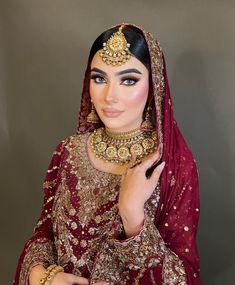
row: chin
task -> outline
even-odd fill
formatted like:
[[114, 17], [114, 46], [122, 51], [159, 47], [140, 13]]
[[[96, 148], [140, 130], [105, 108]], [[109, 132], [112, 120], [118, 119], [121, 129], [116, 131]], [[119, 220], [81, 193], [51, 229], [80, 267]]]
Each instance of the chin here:
[[117, 120], [116, 122], [111, 120], [103, 120], [103, 123], [105, 127], [112, 131], [117, 132], [126, 132], [134, 129], [138, 127], [139, 126], [134, 126], [130, 124], [127, 124], [123, 122], [123, 123]]
[[111, 130], [118, 130], [122, 131], [120, 130], [125, 129], [125, 126], [121, 124], [119, 123], [121, 122], [111, 122], [103, 121], [105, 127]]

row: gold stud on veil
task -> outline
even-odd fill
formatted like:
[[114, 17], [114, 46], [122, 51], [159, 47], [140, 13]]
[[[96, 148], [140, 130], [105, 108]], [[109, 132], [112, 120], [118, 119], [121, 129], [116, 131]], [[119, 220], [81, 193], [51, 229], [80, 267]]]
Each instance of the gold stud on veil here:
[[128, 60], [130, 59], [131, 55], [129, 49], [130, 45], [127, 41], [124, 34], [123, 34], [122, 30], [125, 25], [121, 25], [118, 31], [112, 34], [111, 36], [106, 43], [103, 43], [103, 48], [100, 52], [99, 54], [102, 58], [105, 63], [109, 65], [114, 65], [112, 66], [120, 65], [124, 63]]

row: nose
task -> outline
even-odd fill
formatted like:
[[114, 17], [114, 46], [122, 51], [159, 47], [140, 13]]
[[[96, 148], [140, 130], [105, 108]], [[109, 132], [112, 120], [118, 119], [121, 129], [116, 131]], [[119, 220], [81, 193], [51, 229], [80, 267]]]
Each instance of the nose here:
[[104, 98], [105, 102], [110, 103], [116, 103], [118, 99], [117, 96], [116, 91], [117, 93], [117, 91], [114, 84], [112, 83], [110, 83], [106, 85], [106, 88], [104, 92], [105, 94], [104, 93]]

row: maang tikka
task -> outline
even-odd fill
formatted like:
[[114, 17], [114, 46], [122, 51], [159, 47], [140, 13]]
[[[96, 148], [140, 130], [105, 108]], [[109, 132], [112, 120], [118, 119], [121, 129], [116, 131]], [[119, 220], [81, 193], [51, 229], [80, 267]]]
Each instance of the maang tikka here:
[[99, 123], [100, 121], [95, 109], [93, 102], [91, 100], [91, 111], [87, 116], [87, 122], [90, 123]]
[[130, 51], [129, 50], [130, 45], [127, 41], [122, 31], [125, 25], [121, 25], [118, 30], [117, 32], [113, 33], [107, 42], [103, 43], [103, 48], [99, 53], [102, 59], [106, 64], [116, 66], [124, 64], [126, 61], [130, 59], [131, 55]]

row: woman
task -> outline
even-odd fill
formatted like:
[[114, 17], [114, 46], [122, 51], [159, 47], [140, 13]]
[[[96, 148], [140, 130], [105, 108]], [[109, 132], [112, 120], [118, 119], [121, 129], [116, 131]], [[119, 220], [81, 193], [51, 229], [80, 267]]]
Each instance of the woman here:
[[62, 141], [56, 148], [44, 182], [45, 197], [41, 215], [33, 236], [27, 243], [20, 257], [14, 284], [26, 285], [49, 284], [53, 285], [82, 284], [180, 284], [196, 285], [200, 284], [198, 255], [196, 245], [196, 235], [199, 212], [198, 177], [194, 159], [179, 130], [173, 116], [172, 105], [163, 54], [158, 42], [154, 40], [151, 34], [132, 24], [122, 24], [107, 30], [96, 39], [91, 49], [84, 81], [77, 134]]

